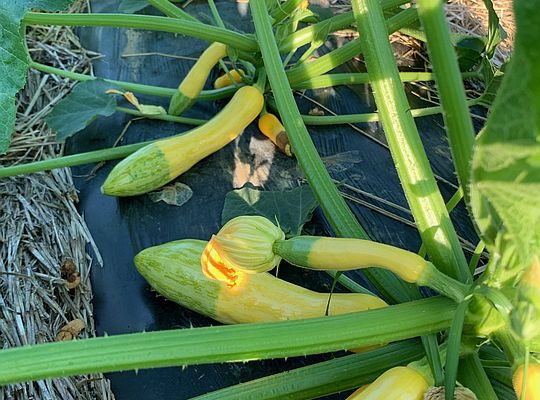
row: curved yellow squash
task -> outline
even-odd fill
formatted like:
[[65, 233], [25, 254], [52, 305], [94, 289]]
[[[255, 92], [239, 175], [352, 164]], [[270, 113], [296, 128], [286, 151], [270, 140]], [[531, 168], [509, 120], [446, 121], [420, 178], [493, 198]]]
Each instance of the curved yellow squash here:
[[116, 196], [132, 196], [142, 194], [156, 189], [164, 185], [188, 170], [199, 161], [223, 147], [239, 136], [261, 111], [264, 101], [263, 96], [257, 88], [250, 86], [246, 86], [239, 89], [224, 108], [214, 117], [205, 124], [186, 133], [152, 143], [131, 155], [116, 165], [109, 175], [102, 187], [102, 192], [107, 195]]
[[[320, 317], [325, 315], [329, 298], [329, 294], [315, 292], [279, 279], [268, 273], [254, 274], [238, 273], [236, 284], [232, 287], [222, 282], [208, 278], [203, 274], [200, 262], [201, 256], [206, 245], [206, 241], [188, 239], [176, 241], [145, 249], [135, 256], [135, 264], [138, 270], [153, 288], [167, 298], [192, 310], [223, 323], [247, 323]], [[384, 301], [375, 296], [353, 293], [331, 295], [329, 313], [333, 315], [384, 307], [388, 305]]]

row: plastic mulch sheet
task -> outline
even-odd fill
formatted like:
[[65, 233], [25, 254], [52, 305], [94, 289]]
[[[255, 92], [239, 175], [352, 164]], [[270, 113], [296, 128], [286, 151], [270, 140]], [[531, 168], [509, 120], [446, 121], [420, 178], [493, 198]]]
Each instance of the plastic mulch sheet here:
[[[276, 151], [272, 144], [259, 133], [256, 124], [252, 124], [239, 139], [201, 162], [176, 180], [188, 186], [194, 194], [182, 207], [154, 201], [147, 195], [119, 199], [102, 195], [99, 188], [116, 162], [108, 162], [96, 171], [93, 164], [73, 169], [80, 195], [80, 207], [103, 258], [103, 267], [95, 265], [92, 270], [96, 327], [98, 335], [206, 326], [218, 323], [183, 308], [156, 295], [137, 272], [133, 263], [133, 256], [143, 248], [183, 238], [207, 239], [219, 229], [225, 194], [234, 189], [249, 184], [267, 190], [284, 190], [298, 186], [304, 178], [295, 161]], [[411, 225], [412, 217], [405, 211], [368, 196], [374, 194], [400, 207], [407, 207], [389, 151], [372, 137], [385, 141], [378, 123], [368, 124], [310, 127], [310, 133], [333, 178], [368, 194], [341, 187], [349, 196], [348, 203], [373, 239], [417, 251], [421, 243], [417, 232]], [[204, 41], [166, 33], [110, 28], [83, 28], [80, 33], [84, 46], [105, 55], [95, 63], [95, 76], [175, 88], [193, 63], [190, 57], [196, 58], [207, 45]], [[337, 354], [252, 362], [154, 369], [108, 374], [117, 399], [185, 399], [227, 386], [331, 358]], [[131, 124], [121, 139], [120, 145], [169, 136], [187, 130], [188, 126], [159, 121], [135, 120], [123, 113], [101, 118], [70, 140], [68, 150], [73, 153], [108, 147], [114, 143], [130, 120]], [[442, 178], [438, 184], [447, 200], [455, 192], [456, 181], [440, 115], [417, 120], [434, 172]], [[307, 91], [306, 95], [340, 114], [374, 111], [374, 103], [364, 86]], [[280, 277], [323, 291], [329, 291], [332, 281], [327, 275], [284, 268], [280, 269]], [[246, 31], [253, 31], [250, 15], [240, 16], [235, 2], [218, 1], [218, 9], [231, 26]], [[451, 213], [460, 235], [474, 244], [475, 235], [461, 206]], [[226, 103], [222, 102], [199, 102], [185, 115], [209, 119]], [[93, 12], [116, 12], [119, 1], [93, 1]], [[317, 210], [309, 227], [318, 232], [330, 232], [321, 214]], [[209, 19], [210, 12], [205, 4], [193, 3], [186, 8], [191, 13]], [[166, 98], [139, 96], [141, 103], [167, 105]], [[304, 115], [316, 106], [308, 100], [298, 97], [299, 107]], [[216, 69], [207, 81], [208, 89], [218, 73]], [[346, 398], [345, 394], [326, 397], [333, 399]], [[156, 13], [149, 6], [143, 13]], [[333, 39], [326, 44], [331, 47], [337, 45]], [[421, 105], [416, 99], [412, 107]]]

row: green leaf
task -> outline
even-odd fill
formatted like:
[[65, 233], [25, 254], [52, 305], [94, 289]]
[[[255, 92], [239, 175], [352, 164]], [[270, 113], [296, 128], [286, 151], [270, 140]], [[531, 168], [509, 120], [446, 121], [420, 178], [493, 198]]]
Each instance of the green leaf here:
[[[472, 185], [471, 189], [473, 212], [484, 241], [493, 255], [503, 247], [516, 253], [521, 269], [528, 265], [532, 255], [540, 252], [540, 207], [538, 206], [540, 197], [540, 81], [537, 67], [540, 63], [540, 50], [536, 44], [540, 41], [540, 15], [537, 11], [540, 6], [540, 0], [528, 1], [515, 1], [517, 30], [514, 56], [507, 70], [485, 127], [478, 138], [472, 165], [473, 169]], [[501, 237], [508, 243], [502, 246]]]
[[8, 149], [15, 126], [16, 104], [15, 97], [18, 91], [24, 87], [30, 60], [26, 51], [23, 34], [21, 32], [21, 20], [28, 10], [35, 8], [52, 11], [64, 9], [73, 0], [14, 0], [0, 2], [0, 155]]
[[484, 50], [485, 46], [484, 40], [482, 38], [471, 36], [467, 36], [457, 42], [455, 46], [456, 53], [458, 57], [459, 66], [461, 71], [469, 71], [475, 68], [481, 62], [482, 58], [482, 54]]
[[119, 89], [116, 85], [104, 81], [99, 79], [78, 83], [70, 93], [56, 105], [46, 118], [46, 122], [50, 128], [57, 132], [56, 136], [59, 141], [62, 141], [88, 126], [98, 115], [105, 116], [110, 116], [115, 112], [116, 104], [116, 97], [105, 93], [108, 89]]
[[499, 19], [494, 9], [493, 5], [492, 0], [484, 0], [485, 5], [488, 11], [488, 34], [485, 52], [488, 58], [492, 58], [498, 44], [508, 36], [500, 24]]
[[481, 95], [480, 100], [481, 104], [489, 108], [495, 100], [509, 62], [508, 61], [503, 64], [500, 69], [494, 68], [490, 61], [484, 58], [482, 62], [482, 73], [484, 82], [486, 86], [483, 94]]
[[286, 191], [262, 191], [247, 187], [229, 192], [225, 198], [225, 202], [222, 214], [222, 224], [224, 224], [232, 218], [243, 215], [261, 215], [273, 221], [277, 221], [286, 235], [291, 235], [295, 236], [300, 234], [303, 226], [311, 217], [312, 213], [318, 204], [309, 186], [305, 185]]
[[149, 4], [147, 0], [122, 0], [118, 7], [118, 11], [125, 13], [134, 13], [147, 7]]

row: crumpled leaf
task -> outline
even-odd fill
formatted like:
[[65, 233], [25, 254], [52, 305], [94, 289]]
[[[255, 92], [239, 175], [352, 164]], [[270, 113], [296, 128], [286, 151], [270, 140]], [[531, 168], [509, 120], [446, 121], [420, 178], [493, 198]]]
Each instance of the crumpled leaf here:
[[105, 91], [108, 94], [117, 94], [121, 95], [139, 111], [143, 114], [148, 115], [166, 115], [167, 113], [165, 109], [161, 106], [141, 104], [135, 95], [131, 92], [127, 91], [126, 92], [119, 90], [113, 89]]
[[57, 140], [62, 141], [88, 126], [98, 115], [105, 116], [109, 116], [114, 113], [117, 105], [115, 96], [107, 95], [106, 91], [118, 86], [99, 79], [78, 83], [69, 94], [57, 104], [45, 119], [49, 127], [55, 131]]
[[152, 192], [148, 194], [150, 198], [153, 202], [157, 202], [162, 201], [167, 204], [177, 206], [181, 206], [191, 199], [193, 192], [191, 188], [187, 185], [183, 183], [178, 182], [173, 185], [169, 185], [162, 188], [161, 190]]
[[[526, 1], [515, 1], [517, 29], [515, 49], [513, 58], [506, 72], [485, 127], [478, 138], [472, 164], [472, 178], [471, 195], [473, 212], [483, 240], [494, 257], [504, 257], [498, 252], [503, 247], [510, 249], [519, 257], [518, 263], [521, 269], [525, 268], [530, 262], [532, 256], [540, 252], [540, 81], [537, 67], [540, 62], [540, 52], [536, 43], [540, 42], [540, 15], [537, 11], [540, 6], [540, 0]], [[503, 238], [508, 244], [501, 246]]]
[[486, 46], [485, 51], [487, 57], [492, 58], [496, 49], [497, 45], [503, 40], [507, 38], [507, 34], [499, 23], [499, 19], [497, 15], [493, 6], [492, 0], [484, 0], [485, 5], [488, 11], [488, 34]]
[[488, 60], [484, 58], [482, 62], [483, 64], [482, 70], [483, 78], [485, 85], [484, 93], [481, 94], [480, 100], [483, 105], [489, 108], [495, 100], [509, 62], [507, 61], [498, 69], [492, 66], [492, 64]]
[[27, 11], [33, 8], [50, 11], [63, 10], [74, 0], [11, 0], [0, 2], [0, 154], [5, 153], [9, 146], [15, 125], [16, 108], [15, 97], [18, 91], [24, 87], [26, 80], [27, 72], [30, 61], [24, 45], [24, 38], [20, 31], [20, 23]]
[[263, 216], [272, 221], [277, 221], [287, 236], [295, 236], [300, 234], [305, 223], [311, 219], [311, 215], [318, 204], [309, 186], [304, 185], [293, 189], [285, 191], [263, 191], [247, 187], [227, 193], [222, 214], [222, 226], [233, 218], [243, 215], [258, 215]]
[[118, 7], [118, 10], [123, 13], [134, 13], [143, 9], [147, 7], [149, 4], [147, 0], [122, 0]]

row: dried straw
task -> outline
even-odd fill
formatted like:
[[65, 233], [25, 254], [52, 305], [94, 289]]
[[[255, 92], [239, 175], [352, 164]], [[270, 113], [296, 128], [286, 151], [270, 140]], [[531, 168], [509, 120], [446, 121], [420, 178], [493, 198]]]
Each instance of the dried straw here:
[[[80, 319], [86, 327], [76, 336], [81, 338], [95, 336], [91, 299], [92, 295], [89, 273], [92, 260], [86, 251], [86, 246], [93, 241], [84, 221], [74, 205], [79, 200], [73, 185], [70, 169], [61, 169], [50, 172], [0, 180], [0, 326], [0, 346], [4, 348], [55, 341], [62, 328], [71, 321]], [[43, 119], [52, 108], [73, 86], [74, 82], [36, 71], [29, 71], [27, 85], [17, 98], [17, 117], [16, 130], [10, 150], [0, 158], [0, 164], [7, 165], [44, 159], [60, 155], [64, 146], [55, 142], [54, 134], [44, 124]], [[109, 382], [102, 375], [91, 375], [39, 381], [0, 387], [0, 399], [114, 399]], [[80, 72], [87, 72], [91, 69], [90, 58], [94, 55], [83, 49], [71, 29], [55, 27], [32, 27], [27, 30], [28, 47], [33, 59], [63, 68]], [[68, 289], [68, 282], [62, 267], [66, 261], [75, 265], [73, 289]], [[78, 1], [69, 11], [82, 13], [86, 8], [85, 1]], [[97, 263], [101, 262], [97, 249], [93, 245]], [[74, 278], [80, 273], [80, 283]]]

